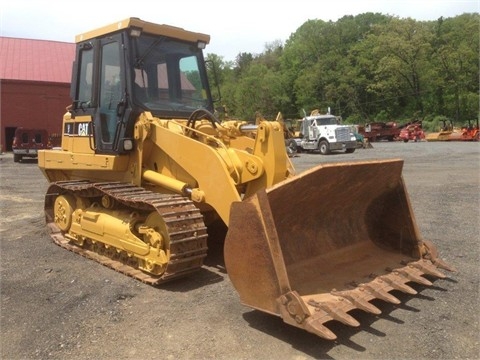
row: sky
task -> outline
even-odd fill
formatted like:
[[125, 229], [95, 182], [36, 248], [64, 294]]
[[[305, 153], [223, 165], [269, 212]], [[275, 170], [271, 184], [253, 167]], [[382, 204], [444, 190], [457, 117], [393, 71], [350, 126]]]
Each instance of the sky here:
[[33, 0], [10, 0], [4, 1], [0, 9], [0, 36], [68, 42], [74, 42], [75, 35], [131, 17], [137, 17], [146, 21], [182, 27], [187, 30], [209, 34], [212, 38], [204, 53], [213, 53], [222, 57], [226, 61], [233, 61], [238, 54], [245, 52], [256, 54], [263, 53], [266, 45], [278, 41], [284, 42], [305, 22], [312, 19], [319, 19], [325, 21], [336, 21], [344, 16], [372, 12], [404, 18], [412, 18], [418, 20], [436, 20], [441, 17], [447, 18], [467, 13], [480, 13], [480, 0], [335, 0], [331, 1], [311, 0], [152, 0], [115, 1], [89, 0], [51, 0], [47, 1]]

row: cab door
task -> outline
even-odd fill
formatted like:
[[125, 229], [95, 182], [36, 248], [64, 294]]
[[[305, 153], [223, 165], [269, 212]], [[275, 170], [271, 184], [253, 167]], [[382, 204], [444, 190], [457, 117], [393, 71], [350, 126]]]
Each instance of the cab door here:
[[97, 153], [116, 153], [118, 150], [118, 143], [121, 136], [123, 120], [124, 120], [126, 103], [126, 92], [125, 73], [123, 63], [121, 47], [121, 34], [115, 36], [109, 37], [100, 41], [99, 47], [99, 62], [97, 83], [98, 93], [98, 105], [94, 120], [95, 141]]
[[313, 141], [317, 139], [318, 135], [318, 128], [315, 120], [313, 118], [310, 122], [308, 133], [309, 140]]

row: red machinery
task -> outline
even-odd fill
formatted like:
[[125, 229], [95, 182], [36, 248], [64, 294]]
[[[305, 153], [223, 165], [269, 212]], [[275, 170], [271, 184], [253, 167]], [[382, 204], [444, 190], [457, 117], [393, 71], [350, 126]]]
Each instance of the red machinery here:
[[478, 124], [478, 119], [477, 121], [477, 125], [475, 126], [472, 125], [470, 119], [467, 126], [463, 126], [459, 132], [453, 132], [449, 136], [449, 140], [452, 141], [479, 141], [480, 137], [479, 127]]
[[370, 142], [373, 142], [383, 140], [393, 141], [396, 140], [400, 132], [400, 128], [398, 127], [396, 122], [371, 122], [373, 123], [368, 123], [363, 126], [359, 126], [358, 132], [365, 138]]
[[411, 124], [407, 125], [402, 128], [398, 137], [405, 142], [412, 140], [416, 142], [425, 139], [425, 134], [422, 128], [422, 123], [421, 121], [419, 122], [415, 122]]

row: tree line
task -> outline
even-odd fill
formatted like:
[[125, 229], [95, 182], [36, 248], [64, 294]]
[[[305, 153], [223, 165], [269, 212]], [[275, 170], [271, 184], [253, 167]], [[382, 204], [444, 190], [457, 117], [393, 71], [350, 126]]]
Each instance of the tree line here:
[[345, 16], [336, 21], [308, 20], [302, 25], [284, 42], [277, 40], [265, 45], [264, 51], [258, 55], [240, 51], [234, 61], [224, 61], [220, 55], [208, 54], [210, 76], [216, 75], [215, 82], [219, 85], [223, 105], [229, 117], [254, 120], [256, 112], [260, 112], [264, 117], [274, 119], [279, 111], [286, 118], [296, 119], [316, 108], [325, 113], [329, 107], [333, 114], [342, 117], [345, 123], [360, 124], [375, 121], [394, 121], [401, 123], [422, 119], [425, 129], [434, 131], [443, 120], [450, 121], [457, 127], [469, 121], [477, 122], [479, 115], [479, 40], [480, 15], [476, 13], [467, 13], [451, 18], [440, 18], [435, 21], [419, 21], [409, 18], [405, 19], [378, 13], [365, 13], [355, 16]]

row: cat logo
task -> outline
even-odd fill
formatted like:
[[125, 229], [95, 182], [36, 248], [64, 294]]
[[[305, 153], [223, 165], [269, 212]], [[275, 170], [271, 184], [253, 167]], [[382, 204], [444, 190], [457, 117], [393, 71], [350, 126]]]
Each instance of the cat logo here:
[[89, 132], [88, 130], [89, 124], [90, 123], [78, 123], [78, 130], [77, 134], [80, 136], [88, 136]]

